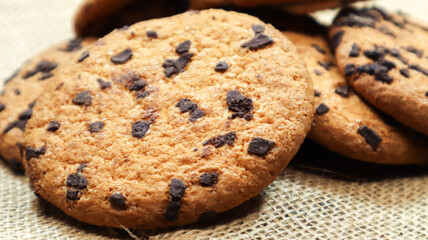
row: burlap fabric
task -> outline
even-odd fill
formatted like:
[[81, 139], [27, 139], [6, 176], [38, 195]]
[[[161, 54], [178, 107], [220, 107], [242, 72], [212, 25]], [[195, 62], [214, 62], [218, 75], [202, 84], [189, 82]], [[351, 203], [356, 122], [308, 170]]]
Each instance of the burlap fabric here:
[[[0, 239], [123, 239], [127, 238], [156, 239], [428, 239], [428, 172], [426, 168], [414, 167], [383, 167], [355, 162], [322, 152], [319, 148], [307, 145], [305, 150], [283, 174], [261, 194], [235, 209], [220, 215], [218, 223], [214, 225], [193, 225], [180, 228], [147, 232], [119, 230], [92, 226], [72, 219], [48, 203], [36, 197], [32, 192], [25, 177], [9, 170], [4, 162], [0, 161]], [[0, 0], [0, 24], [2, 28], [0, 54], [2, 61], [0, 65], [0, 78], [5, 78], [25, 60], [49, 45], [72, 36], [71, 27], [71, 18], [80, 0], [39, 0], [35, 1], [21, 0]], [[421, 0], [407, 0], [406, 5], [411, 6], [416, 3], [422, 4]], [[391, 4], [399, 4], [401, 0], [387, 0]], [[409, 12], [413, 9], [404, 9]]]

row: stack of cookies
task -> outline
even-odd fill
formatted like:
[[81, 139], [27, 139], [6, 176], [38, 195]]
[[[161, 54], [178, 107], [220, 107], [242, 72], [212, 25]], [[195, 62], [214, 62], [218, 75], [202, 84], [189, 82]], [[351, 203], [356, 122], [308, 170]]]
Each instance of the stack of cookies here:
[[[284, 170], [307, 136], [327, 148], [350, 158], [381, 164], [428, 164], [428, 36], [428, 26], [401, 14], [391, 14], [376, 8], [365, 9], [343, 8], [330, 27], [322, 26], [306, 15], [294, 15], [284, 12], [302, 13], [342, 5], [348, 1], [298, 1], [294, 0], [246, 1], [237, 0], [139, 1], [87, 0], [77, 14], [75, 25], [78, 38], [54, 46], [27, 62], [7, 80], [0, 98], [0, 155], [15, 169], [24, 168], [36, 195], [48, 201], [78, 220], [101, 226], [151, 229], [184, 225], [200, 221], [212, 221], [218, 213], [234, 208], [262, 191]], [[236, 10], [207, 9], [212, 7]]]

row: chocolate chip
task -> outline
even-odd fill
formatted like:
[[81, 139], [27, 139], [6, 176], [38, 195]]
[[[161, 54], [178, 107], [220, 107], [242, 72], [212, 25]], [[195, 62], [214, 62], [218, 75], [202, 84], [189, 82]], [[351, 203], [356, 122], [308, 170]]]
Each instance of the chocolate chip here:
[[192, 111], [198, 107], [198, 105], [197, 104], [192, 102], [190, 99], [184, 98], [182, 99], [178, 100], [180, 101], [174, 106], [177, 107], [178, 107], [182, 113], [189, 112], [187, 111]]
[[425, 94], [426, 97], [428, 97], [428, 90]]
[[400, 70], [400, 74], [407, 78], [411, 77], [410, 76], [410, 71], [408, 69], [404, 68], [403, 68], [401, 69]]
[[177, 53], [181, 55], [182, 54], [186, 53], [190, 50], [191, 42], [190, 40], [185, 40], [185, 41], [181, 43], [177, 46], [175, 50], [176, 52]]
[[209, 144], [214, 145], [215, 148], [218, 148], [223, 146], [226, 144], [230, 146], [232, 146], [236, 138], [236, 132], [230, 132], [224, 135], [220, 135], [216, 137], [212, 138], [208, 140], [203, 143], [203, 146], [205, 146]]
[[390, 55], [396, 58], [402, 62], [402, 63], [407, 65], [408, 64], [408, 60], [403, 57], [402, 56], [399, 51], [400, 50], [394, 49], [389, 49], [389, 53], [392, 54]]
[[350, 91], [350, 86], [348, 85], [342, 85], [344, 86], [339, 86], [339, 87], [335, 89], [335, 93], [343, 97], [349, 97]]
[[335, 65], [333, 62], [323, 61], [318, 61], [318, 64], [324, 68], [324, 69], [328, 71], [330, 70], [332, 66], [336, 66]]
[[359, 57], [361, 49], [356, 43], [353, 43], [352, 48], [350, 52], [349, 57]]
[[390, 70], [396, 68], [396, 64], [395, 63], [385, 59], [381, 59], [377, 61], [377, 63], [388, 68]]
[[374, 150], [376, 150], [376, 148], [380, 143], [382, 140], [382, 139], [372, 128], [371, 130], [368, 126], [358, 127], [358, 132], [372, 148]]
[[345, 67], [345, 76], [350, 76], [357, 72], [357, 70], [354, 64], [347, 64]]
[[253, 103], [252, 99], [248, 98], [243, 95], [237, 90], [232, 90], [227, 93], [226, 101], [228, 106], [228, 109], [233, 112], [244, 113], [248, 113], [252, 111], [253, 107]]
[[318, 70], [319, 69], [315, 69], [314, 71], [317, 76], [318, 76], [322, 75], [322, 71]]
[[79, 191], [67, 189], [66, 196], [66, 198], [73, 201], [78, 200], [78, 195]]
[[147, 37], [154, 38], [158, 38], [158, 36], [157, 32], [151, 30], [147, 30], [146, 33]]
[[140, 79], [141, 80], [138, 80], [132, 83], [128, 88], [130, 91], [139, 91], [144, 89], [146, 85], [146, 82], [145, 81]]
[[344, 17], [338, 18], [335, 22], [334, 24], [337, 26], [341, 26], [358, 27], [362, 28], [363, 27], [369, 27], [374, 28], [375, 26], [375, 19], [371, 18], [368, 16], [360, 16], [354, 13], [352, 13]]
[[167, 207], [166, 211], [164, 215], [164, 219], [168, 221], [173, 221], [177, 219], [180, 207], [180, 202], [178, 201], [169, 201]]
[[198, 221], [201, 223], [211, 223], [216, 221], [218, 217], [218, 214], [213, 211], [208, 211], [203, 213], [199, 216]]
[[319, 46], [319, 45], [314, 43], [314, 44], [311, 45], [312, 47], [320, 53], [322, 54], [326, 54], [326, 51]]
[[77, 173], [80, 173], [84, 170], [83, 169], [87, 167], [87, 163], [81, 163], [77, 169]]
[[200, 185], [204, 187], [208, 187], [213, 185], [217, 183], [218, 181], [218, 173], [216, 172], [211, 172], [207, 173], [203, 173], [200, 177], [199, 180]]
[[220, 72], [224, 72], [228, 70], [229, 68], [229, 64], [228, 66], [227, 62], [224, 61], [220, 61], [216, 64], [215, 71]]
[[100, 121], [95, 121], [97, 122], [94, 122], [90, 124], [89, 123], [88, 129], [91, 133], [100, 132], [102, 130], [105, 125], [105, 123]]
[[375, 50], [368, 50], [364, 51], [363, 55], [364, 54], [367, 57], [375, 61], [379, 59], [384, 57], [385, 55], [386, 54], [382, 51], [378, 49], [373, 49]]
[[123, 64], [125, 63], [132, 58], [133, 55], [132, 50], [133, 49], [127, 48], [126, 49], [119, 53], [111, 57], [111, 62], [113, 62], [115, 64]]
[[87, 188], [88, 183], [86, 179], [83, 175], [79, 173], [74, 173], [76, 174], [71, 174], [67, 176], [66, 183], [68, 186], [73, 187], [79, 189], [83, 189]]
[[144, 91], [136, 94], [137, 100], [143, 99], [144, 98], [148, 96], [149, 94], [149, 92], [148, 91]]
[[314, 90], [314, 96], [316, 97], [320, 97], [321, 96], [321, 92], [317, 91], [319, 90]]
[[132, 127], [132, 136], [138, 138], [143, 138], [149, 129], [151, 124], [151, 122], [147, 121], [138, 121], [134, 123]]
[[33, 76], [38, 73], [41, 72], [49, 72], [56, 68], [58, 65], [57, 63], [48, 61], [46, 60], [41, 60], [36, 66], [34, 69], [29, 71], [25, 74], [24, 74], [23, 78], [26, 79]]
[[376, 62], [375, 63], [362, 65], [357, 67], [357, 71], [360, 73], [366, 73], [370, 75], [374, 75], [375, 76], [375, 80], [384, 82], [389, 83], [393, 82], [393, 78], [388, 75], [389, 68], [388, 70], [388, 68]]
[[254, 24], [253, 26], [252, 24], [252, 30], [253, 30], [255, 34], [260, 34], [264, 32], [265, 30], [265, 26], [263, 25], [258, 24]]
[[28, 106], [31, 110], [32, 109], [36, 103], [36, 101], [34, 101], [30, 103], [29, 102]]
[[210, 155], [211, 153], [211, 147], [209, 146], [207, 147], [206, 147], [202, 150], [201, 157], [204, 158]]
[[113, 193], [109, 198], [110, 202], [112, 205], [122, 207], [126, 205], [125, 201], [126, 201], [124, 196], [122, 194], [115, 192], [117, 193]]
[[165, 70], [164, 72], [166, 77], [168, 78], [175, 74], [177, 74], [185, 71], [183, 70], [190, 61], [194, 54], [189, 52], [186, 53], [182, 54], [177, 60], [173, 60], [169, 59], [165, 60], [162, 66]]
[[38, 159], [40, 155], [44, 155], [46, 152], [46, 148], [47, 147], [43, 146], [39, 149], [34, 149], [28, 146], [26, 146], [25, 149], [25, 158], [27, 161], [33, 158], [34, 158]]
[[107, 82], [100, 78], [98, 79], [97, 80], [98, 84], [99, 83], [101, 89], [103, 90], [111, 87], [111, 82]]
[[51, 78], [53, 75], [53, 73], [49, 72], [42, 72], [42, 76], [38, 79], [42, 81], [43, 80], [45, 80]]
[[411, 64], [410, 63], [409, 68], [424, 74], [424, 75], [428, 76], [428, 70], [416, 64]]
[[82, 52], [77, 61], [79, 62], [79, 63], [84, 61], [84, 60], [90, 56], [90, 52], [87, 50], [86, 50]]
[[32, 108], [30, 108], [26, 110], [19, 114], [19, 120], [26, 120], [30, 119], [33, 113], [33, 112]]
[[68, 43], [64, 49], [60, 49], [60, 50], [68, 52], [72, 52], [78, 50], [82, 49], [81, 48], [81, 41], [82, 43], [81, 39], [77, 39], [77, 38], [75, 39], [70, 39]]
[[419, 57], [419, 58], [423, 57], [424, 51], [416, 48], [412, 46], [409, 46], [405, 49], [409, 52], [413, 53]]
[[317, 115], [322, 115], [326, 113], [330, 110], [329, 108], [326, 104], [322, 103], [316, 108], [316, 111]]
[[79, 92], [74, 98], [72, 101], [75, 105], [82, 105], [87, 106], [91, 105], [93, 99], [89, 92], [90, 91], [82, 91], [84, 92]]
[[342, 41], [343, 37], [345, 33], [343, 30], [341, 30], [334, 34], [331, 40], [331, 48], [334, 52], [338, 46], [339, 46]]
[[241, 47], [245, 48], [249, 48], [251, 50], [257, 50], [272, 44], [274, 43], [274, 40], [270, 37], [263, 34], [256, 34], [254, 38], [247, 42], [241, 45]]
[[182, 180], [178, 179], [172, 179], [170, 186], [169, 192], [172, 200], [175, 201], [179, 201], [183, 196], [187, 187], [187, 186]]
[[204, 117], [206, 115], [204, 111], [203, 111], [199, 108], [197, 108], [191, 112], [189, 119], [192, 122], [196, 122], [197, 120], [198, 119]]
[[4, 104], [0, 103], [0, 112], [4, 111], [6, 107]]
[[52, 132], [56, 132], [60, 127], [60, 123], [56, 121], [52, 121], [48, 124], [47, 131]]
[[251, 140], [248, 148], [248, 152], [249, 154], [253, 154], [259, 156], [263, 156], [267, 155], [270, 150], [272, 149], [275, 144], [273, 141], [272, 141], [257, 137], [256, 137]]
[[16, 95], [20, 95], [21, 93], [19, 89], [15, 89], [14, 91]]

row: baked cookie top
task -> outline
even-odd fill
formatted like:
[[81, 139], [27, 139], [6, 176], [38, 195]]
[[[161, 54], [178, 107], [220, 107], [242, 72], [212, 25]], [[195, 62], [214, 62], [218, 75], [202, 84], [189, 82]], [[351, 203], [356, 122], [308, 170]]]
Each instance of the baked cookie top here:
[[428, 164], [428, 139], [410, 129], [393, 122], [387, 122], [384, 116], [370, 106], [354, 92], [340, 72], [330, 51], [327, 40], [321, 36], [290, 32], [283, 33], [296, 45], [301, 56], [305, 59], [314, 84], [316, 113], [309, 137], [331, 150], [348, 157], [360, 160], [384, 164]]
[[87, 39], [83, 41], [76, 39], [55, 45], [44, 51], [37, 56], [25, 63], [22, 67], [6, 80], [3, 90], [0, 95], [0, 154], [5, 160], [9, 162], [12, 168], [21, 168], [23, 132], [27, 122], [32, 114], [32, 108], [38, 96], [56, 73], [58, 68], [64, 67], [67, 61], [76, 61], [82, 51], [82, 47], [94, 41], [93, 39]]
[[401, 14], [391, 14], [375, 8], [369, 9], [345, 9], [337, 17], [330, 31], [331, 43], [336, 53], [336, 58], [340, 69], [354, 89], [372, 104], [399, 121], [424, 134], [428, 134], [428, 29], [426, 25]]
[[[142, 22], [113, 32], [88, 49], [90, 56], [80, 63], [73, 63], [56, 79], [57, 83], [38, 99], [33, 116], [28, 123], [25, 141], [26, 168], [35, 192], [79, 220], [98, 225], [116, 227], [149, 228], [176, 226], [194, 222], [201, 218], [233, 208], [259, 193], [280, 174], [297, 151], [309, 130], [313, 117], [313, 86], [305, 65], [299, 58], [295, 46], [274, 28], [249, 15], [219, 10], [207, 10], [199, 12], [192, 11], [173, 17]], [[60, 125], [53, 131], [49, 130], [51, 125]]]

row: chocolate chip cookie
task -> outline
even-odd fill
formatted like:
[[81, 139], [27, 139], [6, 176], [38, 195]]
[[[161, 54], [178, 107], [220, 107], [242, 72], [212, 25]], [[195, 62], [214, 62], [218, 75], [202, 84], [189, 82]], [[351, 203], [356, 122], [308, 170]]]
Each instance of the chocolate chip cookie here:
[[428, 164], [428, 139], [396, 122], [391, 122], [357, 95], [346, 81], [344, 76], [340, 72], [330, 51], [327, 40], [324, 36], [304, 34], [293, 32], [283, 32], [297, 47], [301, 56], [305, 59], [314, 82], [314, 91], [316, 110], [316, 115], [310, 132], [309, 137], [329, 149], [345, 156], [359, 160], [383, 164]]
[[191, 11], [173, 17], [142, 22], [113, 32], [100, 40], [104, 45], [96, 44], [88, 48], [89, 56], [83, 62], [71, 64], [61, 75], [56, 77], [56, 83], [38, 99], [33, 116], [28, 122], [25, 141], [25, 163], [32, 186], [35, 192], [70, 215], [82, 221], [102, 226], [140, 228], [170, 227], [191, 223], [235, 207], [259, 193], [280, 174], [297, 151], [309, 130], [313, 117], [313, 86], [305, 65], [299, 58], [295, 46], [274, 28], [251, 16], [220, 10], [207, 10], [199, 12]]
[[331, 28], [330, 35], [332, 48], [335, 49], [336, 57], [340, 70], [347, 78], [350, 85], [360, 94], [372, 104], [399, 121], [418, 131], [428, 135], [428, 25], [417, 21], [401, 14], [392, 14], [376, 8], [367, 9], [345, 9], [338, 15]]
[[58, 68], [62, 67], [70, 61], [77, 61], [82, 51], [82, 47], [94, 41], [93, 39], [87, 39], [82, 41], [76, 38], [65, 43], [58, 44], [46, 50], [31, 60], [27, 62], [7, 79], [6, 79], [4, 88], [0, 96], [0, 155], [9, 163], [12, 168], [20, 168], [23, 150], [22, 140], [27, 121], [32, 117], [32, 109], [38, 96], [56, 73]]

